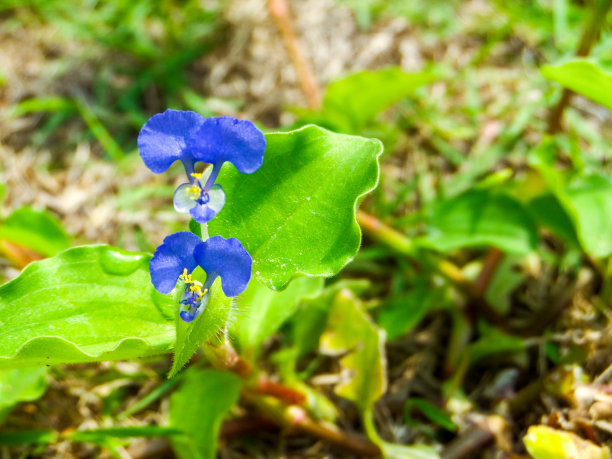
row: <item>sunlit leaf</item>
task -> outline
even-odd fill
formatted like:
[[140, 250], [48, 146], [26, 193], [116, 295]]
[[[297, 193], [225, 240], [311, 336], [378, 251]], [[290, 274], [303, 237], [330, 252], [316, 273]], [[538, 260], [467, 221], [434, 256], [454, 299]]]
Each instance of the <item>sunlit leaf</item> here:
[[397, 67], [391, 67], [374, 71], [362, 71], [333, 82], [329, 85], [324, 96], [320, 115], [324, 121], [338, 127], [344, 132], [358, 132], [359, 128], [373, 119], [380, 112], [410, 95], [419, 87], [435, 81], [439, 76], [437, 72], [431, 71], [408, 73]]
[[10, 214], [0, 225], [0, 239], [4, 239], [28, 248], [42, 255], [48, 256], [52, 256], [63, 250], [67, 249], [70, 245], [70, 239], [64, 230], [59, 220], [47, 211], [36, 210], [29, 207], [23, 207]]
[[67, 250], [52, 258], [30, 264], [19, 277], [0, 287], [0, 367], [8, 367], [136, 358], [169, 352], [174, 344], [174, 307], [170, 299], [157, 293], [151, 284], [148, 267], [150, 255], [127, 252], [106, 246], [85, 246]]
[[612, 181], [607, 177], [596, 175], [592, 175], [576, 179], [564, 190], [567, 197], [564, 202], [569, 209], [569, 214], [574, 220], [579, 238], [585, 251], [595, 257], [605, 257], [612, 253], [612, 205]]
[[361, 236], [355, 217], [356, 207], [361, 197], [373, 189], [378, 181], [378, 157], [383, 150], [380, 141], [332, 133], [313, 125], [291, 132], [266, 134], [267, 145], [263, 167], [251, 175], [241, 174], [227, 164], [222, 171], [219, 180], [226, 193], [226, 206], [209, 224], [209, 234], [238, 238], [253, 258], [253, 273], [255, 278], [274, 289], [283, 289], [292, 277], [300, 273], [312, 276], [332, 276], [355, 256], [359, 248]]
[[337, 355], [347, 353], [339, 360], [343, 367], [348, 373], [345, 380], [336, 385], [335, 390], [337, 394], [354, 402], [363, 414], [382, 396], [386, 389], [386, 359], [384, 351], [385, 334], [376, 326], [365, 312], [361, 303], [349, 290], [342, 290], [335, 298], [329, 315], [327, 329], [321, 338], [320, 351], [326, 354]]
[[586, 60], [581, 60], [577, 59], [557, 66], [544, 66], [540, 69], [544, 77], [557, 82], [569, 89], [609, 108], [612, 109], [612, 73], [605, 70], [597, 63]]
[[0, 370], [0, 423], [4, 418], [14, 405], [20, 402], [36, 400], [43, 395], [47, 387], [47, 382], [46, 377], [47, 371], [47, 367], [34, 367], [32, 368], [26, 368], [8, 369]]
[[610, 449], [606, 446], [599, 446], [589, 441], [583, 439], [573, 433], [554, 429], [550, 427], [542, 425], [529, 426], [527, 433], [523, 438], [523, 442], [529, 454], [535, 459], [551, 459], [555, 458], [574, 459], [610, 459]]

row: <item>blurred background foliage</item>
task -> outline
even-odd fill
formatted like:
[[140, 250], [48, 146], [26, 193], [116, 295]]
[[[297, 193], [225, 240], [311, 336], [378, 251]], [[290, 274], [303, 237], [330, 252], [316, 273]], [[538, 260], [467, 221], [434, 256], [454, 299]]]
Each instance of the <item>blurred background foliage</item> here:
[[[32, 260], [52, 256], [71, 245], [102, 242], [150, 252], [168, 231], [180, 228], [167, 197], [181, 176], [178, 168], [168, 178], [150, 177], [135, 153], [137, 132], [150, 115], [168, 108], [195, 110], [207, 116], [228, 114], [248, 118], [267, 130], [287, 130], [312, 122], [338, 132], [381, 138], [385, 146], [379, 187], [362, 202], [358, 220], [365, 234], [362, 251], [341, 274], [324, 283], [301, 277], [278, 295], [255, 283], [238, 302], [236, 321], [230, 331], [243, 359], [304, 396], [309, 414], [370, 438], [389, 457], [471, 457], [486, 452], [537, 457], [608, 457], [612, 431], [610, 302], [612, 293], [612, 197], [611, 154], [612, 64], [609, 1], [545, 0], [496, 1], [314, 0], [289, 2], [294, 39], [264, 1], [148, 0], [0, 0], [0, 109], [0, 167], [3, 205], [0, 225], [1, 275], [7, 281]], [[177, 379], [164, 381], [171, 359], [13, 370], [0, 372], [0, 416], [8, 433], [0, 433], [0, 444], [9, 454], [144, 457], [175, 453], [182, 457], [213, 457], [218, 435], [222, 457], [331, 455], [338, 458], [350, 451], [306, 433], [282, 438], [268, 423], [247, 418], [256, 402], [231, 374], [204, 368], [204, 358]], [[309, 70], [299, 70], [291, 39], [298, 43]], [[304, 84], [310, 70], [316, 82]]]

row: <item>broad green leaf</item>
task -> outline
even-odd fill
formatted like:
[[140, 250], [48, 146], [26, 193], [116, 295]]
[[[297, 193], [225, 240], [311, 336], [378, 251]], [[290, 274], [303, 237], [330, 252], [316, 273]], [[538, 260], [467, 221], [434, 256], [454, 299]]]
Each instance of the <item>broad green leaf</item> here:
[[1, 423], [14, 405], [20, 402], [36, 400], [43, 395], [47, 387], [47, 382], [46, 377], [47, 371], [47, 367], [35, 367], [31, 368], [21, 368], [0, 370], [0, 421]]
[[523, 438], [523, 442], [528, 453], [535, 459], [554, 459], [558, 458], [571, 459], [610, 459], [610, 449], [606, 446], [599, 446], [589, 441], [583, 439], [574, 433], [555, 429], [542, 425], [529, 426], [527, 433]]
[[429, 231], [421, 243], [439, 251], [446, 252], [465, 247], [494, 246], [504, 251], [524, 255], [535, 249], [538, 241], [538, 235], [537, 228], [531, 216], [521, 203], [507, 195], [496, 193], [489, 190], [472, 190], [458, 196], [442, 202], [434, 207], [433, 214], [429, 222]]
[[49, 256], [54, 256], [59, 252], [66, 249], [70, 246], [70, 239], [63, 229], [59, 220], [47, 211], [36, 210], [29, 207], [22, 207], [11, 214], [5, 221], [0, 224], [0, 239], [4, 239], [28, 248], [42, 255]]
[[275, 133], [266, 135], [267, 145], [263, 167], [251, 175], [241, 174], [229, 165], [224, 166], [219, 179], [226, 193], [226, 206], [209, 224], [209, 234], [238, 238], [253, 258], [253, 276], [272, 289], [283, 289], [292, 277], [300, 273], [312, 276], [332, 276], [353, 258], [359, 248], [361, 235], [355, 214], [359, 200], [376, 186], [378, 179], [378, 157], [383, 150], [380, 141], [358, 137], [336, 134], [315, 126], [309, 126], [289, 133]]
[[216, 457], [217, 439], [222, 421], [231, 408], [237, 403], [241, 388], [241, 379], [232, 373], [213, 370], [196, 370], [192, 368], [188, 370], [184, 381], [176, 392], [170, 397], [170, 425], [184, 432], [184, 437], [173, 437], [172, 441], [175, 451], [180, 458], [197, 459], [211, 459]]
[[[201, 345], [206, 342], [210, 342], [223, 337], [225, 332], [225, 328], [231, 313], [232, 308], [231, 299], [225, 296], [221, 288], [221, 279], [217, 278], [211, 289], [209, 302], [203, 312], [190, 323], [186, 323], [179, 317], [179, 308], [177, 307], [175, 312], [176, 332], [176, 342], [173, 363], [172, 367], [168, 376], [170, 378], [176, 375], [189, 361]], [[177, 291], [182, 290], [177, 287]]]
[[558, 82], [563, 86], [600, 104], [601, 104], [612, 110], [612, 73], [606, 71], [599, 65], [591, 61], [578, 59], [556, 66], [545, 66], [541, 68], [542, 75], [550, 80]]
[[574, 180], [564, 191], [566, 196], [563, 202], [568, 208], [569, 214], [574, 220], [579, 239], [585, 251], [596, 258], [605, 257], [612, 253], [612, 181], [607, 177], [596, 175], [591, 175]]
[[293, 315], [302, 299], [316, 295], [323, 289], [323, 279], [310, 277], [300, 277], [291, 281], [286, 289], [280, 292], [271, 290], [256, 280], [251, 281], [246, 291], [238, 297], [236, 318], [231, 324], [230, 333], [237, 338], [242, 354], [248, 358], [256, 357], [265, 339], [275, 333], [286, 320]]
[[128, 252], [106, 246], [85, 246], [67, 250], [54, 257], [30, 264], [19, 277], [0, 287], [0, 367], [10, 367], [137, 358], [171, 351], [175, 340], [174, 323], [174, 306], [169, 298], [157, 293], [151, 284], [148, 267], [150, 255]]
[[386, 359], [384, 351], [385, 333], [376, 326], [365, 312], [363, 306], [350, 290], [343, 290], [336, 296], [330, 312], [327, 329], [321, 338], [320, 351], [326, 354], [335, 355], [347, 354], [339, 360], [343, 367], [349, 371], [351, 375], [349, 379], [336, 385], [335, 390], [337, 394], [354, 402], [362, 414], [369, 410], [386, 390]]
[[407, 97], [420, 87], [436, 80], [439, 75], [433, 71], [426, 71], [415, 73], [408, 73], [397, 67], [391, 67], [380, 70], [374, 71], [364, 71], [352, 74], [342, 79], [332, 82], [327, 89], [322, 104], [320, 115], [325, 121], [347, 132], [356, 132], [383, 110]]

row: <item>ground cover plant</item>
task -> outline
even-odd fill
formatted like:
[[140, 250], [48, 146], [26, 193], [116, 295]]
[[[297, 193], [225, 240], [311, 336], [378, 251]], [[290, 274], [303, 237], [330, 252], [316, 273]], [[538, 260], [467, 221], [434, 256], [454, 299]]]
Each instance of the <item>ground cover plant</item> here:
[[458, 1], [333, 0], [121, 1], [0, 1], [0, 177], [0, 424], [0, 448], [6, 457], [369, 457], [412, 458], [517, 457], [550, 458], [609, 457], [612, 440], [612, 337], [610, 325], [612, 230], [610, 0]]

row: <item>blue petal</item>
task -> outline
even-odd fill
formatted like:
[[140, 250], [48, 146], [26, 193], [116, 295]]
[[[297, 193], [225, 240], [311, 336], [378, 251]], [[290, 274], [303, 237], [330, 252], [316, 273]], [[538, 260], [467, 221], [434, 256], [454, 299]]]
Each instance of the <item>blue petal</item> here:
[[205, 117], [193, 111], [179, 111], [169, 109], [162, 113], [157, 114], [150, 118], [140, 131], [137, 142], [140, 155], [146, 166], [155, 173], [165, 172], [175, 160], [182, 160], [192, 165], [194, 160], [187, 146], [187, 141], [198, 129], [204, 123]]
[[223, 207], [225, 203], [225, 194], [222, 187], [219, 185], [214, 185], [208, 193], [208, 202], [205, 204], [200, 204], [198, 203], [189, 210], [189, 212], [193, 219], [199, 223], [204, 224], [211, 220]]
[[193, 255], [195, 247], [202, 242], [200, 238], [191, 232], [184, 231], [175, 233], [166, 237], [161, 245], [157, 248], [153, 257], [150, 262], [150, 273], [152, 282], [154, 286], [160, 293], [165, 294], [170, 293], [175, 287], [178, 279], [185, 269], [190, 273], [195, 269], [197, 263]]
[[266, 143], [263, 133], [251, 122], [230, 117], [212, 117], [206, 119], [195, 133], [189, 145], [196, 160], [213, 164], [220, 164], [226, 161], [231, 162], [241, 173], [254, 173], [263, 163], [263, 159]]
[[194, 256], [197, 262], [204, 270], [207, 274], [207, 280], [206, 284], [209, 284], [209, 279], [213, 279], [217, 276], [221, 276], [223, 293], [228, 297], [235, 296], [243, 292], [246, 288], [251, 276], [252, 259], [248, 252], [243, 248], [239, 240], [235, 238], [226, 239], [221, 236], [213, 236], [197, 246], [194, 251]]

